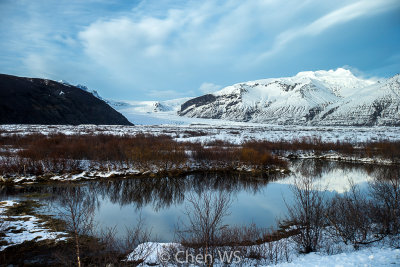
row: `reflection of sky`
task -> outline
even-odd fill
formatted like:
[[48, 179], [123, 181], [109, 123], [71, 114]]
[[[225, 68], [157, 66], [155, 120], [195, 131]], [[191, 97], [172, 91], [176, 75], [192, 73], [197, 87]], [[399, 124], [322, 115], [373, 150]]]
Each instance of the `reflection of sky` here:
[[[358, 169], [347, 170], [336, 168], [327, 172], [323, 172], [320, 178], [315, 179], [315, 185], [319, 186], [320, 188], [325, 189], [329, 191], [335, 191], [338, 193], [343, 193], [348, 191], [350, 187], [350, 181], [357, 185], [361, 187], [365, 187], [369, 181], [373, 181], [373, 177], [365, 172]], [[296, 176], [300, 176], [296, 173], [286, 178], [279, 181], [280, 184], [292, 184], [294, 180]]]

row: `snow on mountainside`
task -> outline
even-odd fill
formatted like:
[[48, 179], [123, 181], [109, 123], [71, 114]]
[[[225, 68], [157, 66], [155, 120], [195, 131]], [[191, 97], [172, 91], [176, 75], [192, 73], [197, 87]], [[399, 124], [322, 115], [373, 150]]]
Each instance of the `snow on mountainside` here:
[[162, 101], [121, 101], [106, 99], [100, 96], [96, 90], [89, 89], [87, 86], [79, 84], [73, 85], [68, 82], [64, 80], [60, 80], [59, 82], [67, 86], [73, 86], [81, 89], [92, 94], [97, 98], [104, 101], [111, 106], [116, 109], [130, 109], [136, 112], [143, 113], [162, 112], [173, 111], [177, 112], [180, 109], [180, 105], [191, 98], [184, 98]]
[[[126, 101], [120, 102], [112, 101], [108, 103], [120, 112], [131, 121], [135, 121], [136, 124], [178, 124], [183, 123], [178, 119], [177, 112], [180, 110], [181, 104], [189, 100], [191, 98], [181, 98], [177, 99], [162, 101]], [[123, 105], [115, 105], [115, 103], [123, 103]]]
[[162, 101], [123, 101], [125, 102], [122, 102], [126, 104], [126, 108], [130, 109], [133, 111], [142, 113], [146, 113], [169, 112], [174, 112], [176, 113], [179, 109], [180, 111], [181, 104], [189, 100], [191, 98], [181, 98], [177, 99]]
[[67, 86], [73, 86], [81, 89], [92, 94], [92, 95], [101, 100], [102, 100], [112, 107], [117, 110], [123, 108], [125, 108], [129, 106], [129, 104], [123, 101], [118, 101], [106, 99], [100, 96], [97, 90], [93, 90], [88, 88], [87, 86], [79, 84], [75, 85], [73, 85], [68, 82], [64, 80], [57, 81]]
[[177, 114], [182, 104], [192, 98], [184, 98], [162, 101], [135, 101], [121, 100], [123, 101], [107, 99], [100, 96], [96, 90], [89, 89], [87, 86], [79, 84], [73, 85], [64, 80], [57, 81], [64, 85], [77, 87], [85, 91], [90, 93], [97, 98], [105, 102], [116, 110], [121, 113], [131, 122], [137, 124], [144, 124], [148, 125], [161, 124], [183, 124], [182, 119]]
[[400, 126], [400, 75], [395, 75], [395, 76], [383, 82], [379, 82], [370, 86], [363, 88], [358, 92], [330, 106], [323, 112], [317, 118], [325, 124], [334, 125], [348, 125], [348, 121], [353, 125], [379, 125]]
[[[371, 126], [375, 125], [400, 126], [400, 74], [396, 75], [392, 78], [380, 81], [369, 79], [363, 79], [355, 76], [348, 70], [339, 67], [338, 70], [301, 72], [292, 77], [274, 78], [245, 82], [226, 87], [219, 91], [194, 98], [185, 98], [163, 101], [117, 101], [102, 98], [95, 90], [91, 90], [81, 84], [76, 86], [102, 100], [120, 112], [132, 122], [139, 124], [178, 124], [196, 122], [207, 123], [208, 119], [218, 119], [218, 121], [246, 122], [282, 125], [350, 126]], [[64, 81], [59, 81], [66, 85], [71, 85]]]
[[177, 113], [182, 116], [197, 118], [206, 118], [287, 125], [291, 124], [296, 125], [400, 125], [400, 97], [399, 74], [385, 81], [377, 81], [362, 79], [355, 76], [348, 70], [340, 68], [336, 70], [308, 72], [301, 72], [292, 77], [266, 79], [235, 84], [212, 94], [205, 95], [191, 99], [181, 105], [181, 110]]
[[59, 80], [61, 81], [57, 81], [60, 83], [67, 86], [73, 86], [81, 89], [85, 91], [90, 93], [97, 98], [104, 101], [108, 103], [108, 101], [100, 96], [96, 90], [92, 90], [87, 87], [87, 86], [79, 84], [75, 85], [70, 84], [69, 82], [64, 80]]

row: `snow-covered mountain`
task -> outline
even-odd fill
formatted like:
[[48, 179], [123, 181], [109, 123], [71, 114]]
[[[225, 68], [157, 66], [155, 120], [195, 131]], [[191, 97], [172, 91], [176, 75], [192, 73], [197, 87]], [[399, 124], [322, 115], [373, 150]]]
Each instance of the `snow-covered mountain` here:
[[[118, 101], [102, 98], [96, 90], [92, 90], [83, 85], [75, 85], [102, 100], [124, 115], [132, 122], [140, 124], [164, 124], [179, 123], [183, 121], [190, 122], [190, 118], [217, 119], [225, 121], [248, 122], [284, 125], [311, 125], [370, 126], [377, 125], [400, 126], [400, 74], [385, 80], [363, 79], [354, 75], [348, 70], [340, 68], [336, 70], [301, 72], [292, 77], [266, 79], [235, 84], [214, 93], [194, 98], [183, 98], [164, 101]], [[68, 82], [60, 81], [60, 83], [71, 86]]]
[[97, 90], [90, 89], [86, 86], [80, 84], [74, 85], [64, 80], [57, 81], [66, 86], [79, 88], [90, 93], [97, 98], [105, 102], [116, 110], [121, 113], [131, 122], [137, 124], [181, 124], [181, 118], [177, 114], [181, 107], [181, 104], [191, 99], [190, 97], [161, 101], [141, 101], [119, 100], [108, 99], [101, 97]]
[[125, 116], [131, 121], [135, 121], [137, 125], [138, 124], [181, 124], [182, 119], [177, 114], [181, 107], [181, 104], [187, 101], [192, 98], [181, 98], [177, 99], [162, 101], [109, 101], [108, 103]]
[[[176, 113], [181, 109], [181, 104], [191, 99], [192, 98], [180, 98], [178, 99], [169, 100], [161, 101], [119, 101], [121, 102], [115, 101], [111, 101], [111, 105], [118, 109], [129, 109], [138, 113], [163, 113], [161, 112]], [[120, 103], [124, 103], [124, 106], [117, 107], [114, 102]]]
[[355, 76], [348, 70], [340, 68], [336, 70], [308, 72], [301, 72], [292, 77], [266, 79], [235, 84], [214, 93], [191, 99], [182, 104], [178, 115], [196, 118], [205, 118], [289, 125], [400, 125], [400, 74], [386, 80], [379, 81], [364, 79]]

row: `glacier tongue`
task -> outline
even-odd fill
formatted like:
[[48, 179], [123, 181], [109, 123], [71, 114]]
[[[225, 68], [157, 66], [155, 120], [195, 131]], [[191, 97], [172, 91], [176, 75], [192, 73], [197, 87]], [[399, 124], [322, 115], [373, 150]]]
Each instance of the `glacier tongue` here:
[[340, 68], [336, 70], [308, 72], [301, 72], [292, 77], [266, 79], [235, 84], [214, 93], [191, 99], [182, 104], [181, 109], [178, 114], [182, 116], [201, 118], [222, 119], [236, 121], [244, 121], [274, 124], [327, 125], [400, 125], [400, 91], [399, 74], [385, 81], [378, 81], [358, 78], [348, 70]]

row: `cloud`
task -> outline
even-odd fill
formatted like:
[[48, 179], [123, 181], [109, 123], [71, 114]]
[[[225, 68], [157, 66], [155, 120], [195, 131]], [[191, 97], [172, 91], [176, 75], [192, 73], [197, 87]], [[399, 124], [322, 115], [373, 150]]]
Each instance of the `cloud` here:
[[[328, 8], [317, 1], [306, 1], [301, 4], [294, 0], [283, 3], [275, 0], [236, 1], [232, 0], [222, 2], [210, 0], [206, 1], [189, 1], [164, 9], [153, 5], [149, 2], [143, 1], [135, 8], [119, 17], [103, 18], [92, 23], [77, 34], [86, 55], [98, 65], [104, 68], [124, 84], [132, 84], [132, 90], [142, 90], [143, 86], [151, 90], [182, 90], [188, 83], [195, 84], [214, 77], [205, 77], [211, 73], [220, 73], [222, 78], [240, 72], [246, 78], [244, 70], [248, 72], [266, 63], [270, 56], [279, 54], [285, 50], [287, 45], [297, 39], [308, 36], [315, 36], [337, 25], [343, 24], [360, 17], [368, 16], [385, 11], [399, 4], [394, 0], [375, 1], [371, 0], [358, 1], [350, 4], [340, 1], [336, 4], [331, 4]], [[322, 10], [330, 10], [326, 14], [321, 16]], [[218, 83], [228, 83], [221, 79]], [[300, 27], [291, 27], [294, 25], [304, 25]], [[315, 19], [311, 22], [308, 16]]]
[[185, 92], [173, 90], [150, 90], [146, 91], [146, 96], [150, 97], [152, 99], [168, 99], [166, 100], [178, 98], [190, 95], [190, 96], [194, 96], [195, 95], [193, 91], [187, 91]]
[[[348, 64], [365, 71], [369, 64], [379, 61], [382, 67], [389, 64], [391, 69], [396, 69], [396, 59], [385, 61], [389, 56], [397, 52], [399, 20], [375, 16], [385, 21], [388, 26], [371, 33], [370, 26], [354, 34], [350, 33], [341, 39], [346, 41], [346, 51], [323, 40], [322, 34], [335, 27], [362, 18], [368, 18], [369, 25], [373, 25], [373, 16], [384, 12], [393, 13], [400, 5], [399, 0], [361, 1], [353, 0], [321, 1], [317, 0], [297, 1], [261, 0], [243, 1], [233, 0], [219, 1], [215, 0], [193, 1], [174, 0], [152, 1], [60, 0], [56, 2], [23, 0], [19, 1], [5, 0], [0, 2], [0, 72], [28, 76], [45, 77], [58, 80], [63, 79], [93, 87], [106, 97], [113, 98], [140, 99], [177, 97], [216, 91], [221, 88], [217, 84], [227, 85], [248, 80], [291, 75], [303, 70], [332, 69]], [[362, 41], [374, 40], [366, 49]], [[372, 55], [368, 62], [358, 55]], [[386, 49], [389, 42], [396, 48]], [[354, 52], [361, 51], [360, 46], [365, 50], [364, 54]]]
[[[241, 73], [241, 77], [233, 74], [249, 65], [255, 56], [264, 51], [260, 49], [265, 45], [272, 42], [272, 37], [280, 32], [280, 26], [279, 22], [283, 17], [289, 19], [297, 14], [290, 6], [297, 2], [292, 0], [288, 4], [275, 0], [233, 1], [216, 1], [208, 0], [183, 2], [177, 5], [162, 9], [158, 7], [151, 6], [151, 2], [144, 1], [130, 12], [125, 13], [121, 16], [102, 18], [90, 24], [78, 33], [78, 38], [83, 48], [85, 55], [98, 66], [117, 79], [115, 86], [129, 86], [130, 90], [142, 95], [151, 90], [155, 91], [176, 90], [196, 90], [195, 84], [200, 84], [206, 79], [213, 79], [217, 83], [230, 84], [226, 81], [226, 77], [236, 77], [238, 82], [246, 77], [246, 73]], [[220, 73], [219, 78], [208, 77]], [[272, 11], [279, 9], [280, 13]]]
[[314, 36], [319, 34], [332, 27], [349, 22], [350, 21], [365, 16], [369, 16], [392, 9], [396, 7], [400, 6], [400, 2], [396, 0], [384, 0], [380, 1], [372, 0], [362, 0], [345, 6], [341, 8], [334, 10], [327, 14], [300, 28], [297, 27], [288, 29], [279, 34], [276, 38], [274, 44], [271, 49], [264, 53], [260, 58], [264, 60], [268, 57], [275, 54], [283, 49], [289, 43], [298, 38], [306, 36]]
[[217, 91], [221, 89], [221, 87], [222, 86], [218, 85], [212, 83], [204, 82], [204, 84], [203, 82], [199, 88], [199, 92], [200, 91], [205, 94], [211, 93]]

